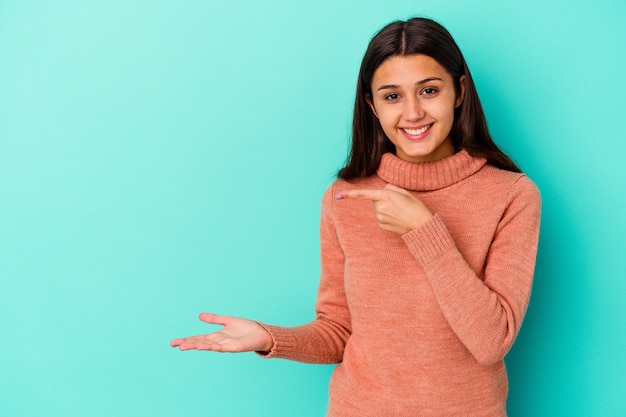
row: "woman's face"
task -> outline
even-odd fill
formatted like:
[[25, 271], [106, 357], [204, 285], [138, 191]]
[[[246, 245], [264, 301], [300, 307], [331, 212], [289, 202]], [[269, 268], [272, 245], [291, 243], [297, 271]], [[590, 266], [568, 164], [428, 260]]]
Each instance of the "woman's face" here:
[[376, 70], [372, 79], [372, 94], [367, 99], [385, 134], [396, 147], [396, 155], [405, 161], [416, 162], [434, 161], [452, 155], [455, 150], [450, 137], [450, 133], [454, 119], [454, 111], [462, 102], [464, 94], [464, 75], [460, 80], [461, 88], [460, 95], [456, 93], [452, 76], [434, 59], [428, 56], [415, 54], [406, 56], [393, 56], [382, 63]]

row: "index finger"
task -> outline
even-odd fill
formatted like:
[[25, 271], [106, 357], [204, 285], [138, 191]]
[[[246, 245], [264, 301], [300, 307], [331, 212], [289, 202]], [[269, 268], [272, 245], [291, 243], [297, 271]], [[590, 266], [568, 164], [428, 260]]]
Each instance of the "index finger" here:
[[336, 195], [337, 200], [350, 198], [355, 199], [362, 199], [374, 201], [378, 201], [384, 198], [385, 190], [361, 189], [357, 189], [355, 190], [348, 190], [340, 193]]

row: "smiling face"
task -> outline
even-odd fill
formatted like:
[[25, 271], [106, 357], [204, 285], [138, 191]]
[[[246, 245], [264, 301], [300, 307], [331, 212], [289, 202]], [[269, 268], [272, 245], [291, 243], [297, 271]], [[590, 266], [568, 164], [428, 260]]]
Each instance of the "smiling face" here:
[[396, 146], [396, 154], [399, 158], [409, 162], [419, 162], [434, 161], [454, 154], [454, 147], [450, 138], [450, 133], [454, 119], [454, 111], [463, 102], [464, 88], [464, 76], [460, 80], [461, 90], [457, 95], [452, 77], [437, 61], [426, 55], [391, 56], [377, 68], [373, 75], [371, 96], [367, 99], [386, 136]]

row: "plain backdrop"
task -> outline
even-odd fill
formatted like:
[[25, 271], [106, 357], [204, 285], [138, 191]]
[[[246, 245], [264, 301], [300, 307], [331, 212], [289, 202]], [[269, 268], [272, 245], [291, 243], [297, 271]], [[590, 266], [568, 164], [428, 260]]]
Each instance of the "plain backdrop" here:
[[618, 417], [626, 415], [626, 310], [625, 131], [626, 3], [621, 0], [504, 2], [499, 0], [295, 1], [282, 0], [70, 1], [0, 0], [0, 415], [9, 417], [252, 416], [316, 417], [324, 415], [331, 367], [262, 359], [251, 353], [234, 355], [179, 351], [168, 347], [172, 338], [211, 331], [196, 318], [201, 311], [243, 316], [285, 326], [311, 321], [319, 272], [318, 228], [320, 197], [345, 160], [358, 65], [371, 36], [389, 21], [417, 16], [433, 17], [447, 27], [460, 45], [472, 70], [494, 137], [538, 185], [543, 195], [542, 227], [534, 292], [522, 331], [506, 361], [510, 376], [509, 417], [544, 416]]

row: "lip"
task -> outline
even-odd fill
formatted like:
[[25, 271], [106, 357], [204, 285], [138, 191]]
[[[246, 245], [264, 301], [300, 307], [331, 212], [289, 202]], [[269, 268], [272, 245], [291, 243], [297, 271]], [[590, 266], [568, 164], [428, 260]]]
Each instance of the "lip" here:
[[[403, 135], [404, 136], [408, 139], [411, 140], [422, 140], [428, 136], [431, 131], [434, 124], [435, 123], [431, 123], [431, 124], [424, 125], [417, 127], [404, 127], [399, 129]], [[427, 127], [427, 129], [423, 132], [417, 135], [413, 135], [406, 131], [405, 129], [415, 130], [419, 130], [425, 128], [423, 127]]]

